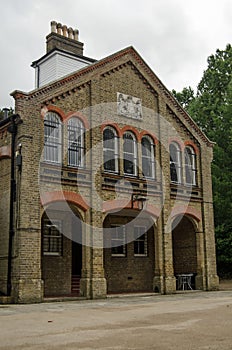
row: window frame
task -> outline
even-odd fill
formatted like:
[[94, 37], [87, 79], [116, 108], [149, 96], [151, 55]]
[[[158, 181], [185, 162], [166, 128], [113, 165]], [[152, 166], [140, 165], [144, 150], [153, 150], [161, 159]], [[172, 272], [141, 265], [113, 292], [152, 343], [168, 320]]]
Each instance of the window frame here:
[[[119, 147], [118, 136], [117, 132], [114, 128], [110, 126], [106, 126], [103, 131], [103, 164], [104, 172], [113, 173], [119, 174]], [[114, 137], [112, 139], [113, 139], [114, 147], [112, 148], [106, 147], [106, 141], [111, 139], [105, 139], [104, 137], [104, 133], [108, 130], [109, 130], [113, 133]], [[105, 168], [105, 164], [110, 161], [112, 161], [112, 159], [105, 161], [105, 156], [107, 153], [108, 152], [112, 154], [113, 154], [114, 166], [114, 170], [108, 169]]]
[[[147, 227], [145, 226], [140, 225], [136, 225], [135, 227], [134, 225], [134, 236], [138, 238], [135, 238], [133, 244], [134, 242], [134, 256], [137, 257], [147, 257], [148, 255], [148, 240]], [[144, 253], [135, 252], [136, 248], [136, 242], [137, 244], [137, 248], [139, 248], [138, 251], [140, 250], [139, 246], [143, 245], [143, 247]], [[141, 234], [135, 232], [135, 229], [141, 229], [143, 233]], [[141, 238], [144, 237], [144, 239]]]
[[[111, 229], [113, 229], [111, 232], [111, 256], [114, 257], [126, 257], [127, 253], [126, 244], [126, 234], [125, 225], [123, 225], [111, 224]], [[112, 246], [112, 241], [122, 241], [123, 243], [124, 244], [114, 246], [113, 244]], [[116, 231], [117, 235], [122, 234], [123, 236], [122, 238], [118, 237], [113, 237], [112, 236]], [[114, 249], [117, 251], [118, 248], [121, 248], [122, 246], [122, 253], [113, 252], [113, 248]], [[123, 230], [120, 232], [119, 230]]]
[[[177, 184], [181, 184], [182, 182], [182, 163], [181, 159], [182, 153], [179, 144], [172, 142], [169, 146], [170, 164], [170, 177], [171, 183]], [[171, 153], [172, 153], [171, 148], [172, 147], [176, 148], [175, 149], [177, 161], [173, 161]], [[175, 171], [177, 180], [175, 180], [172, 178], [173, 172], [174, 169]]]
[[[137, 141], [136, 137], [133, 132], [129, 131], [125, 131], [123, 135], [123, 172], [125, 176], [130, 176], [134, 177], [138, 176], [138, 150]], [[131, 138], [131, 143], [133, 146], [133, 152], [125, 151], [125, 146], [126, 144], [125, 139], [126, 139], [126, 135], [129, 135]], [[133, 173], [127, 172], [125, 170], [125, 165], [126, 161], [129, 162], [133, 163]], [[130, 160], [133, 159], [133, 161]]]
[[[42, 225], [42, 255], [45, 256], [62, 256], [63, 254], [63, 244], [62, 225], [62, 220], [56, 219], [52, 220], [52, 222], [47, 218], [43, 218]], [[48, 250], [45, 250], [45, 239], [47, 240]], [[49, 249], [52, 245], [56, 247], [56, 250]], [[45, 232], [45, 228], [48, 228], [48, 233]], [[53, 232], [51, 231], [56, 232], [58, 233], [56, 235], [51, 233]], [[55, 242], [51, 243], [52, 239]], [[58, 230], [57, 228], [58, 225]]]
[[50, 111], [45, 114], [44, 121], [44, 150], [43, 155], [44, 161], [49, 163], [56, 164], [61, 164], [62, 162], [62, 126], [60, 116], [56, 113], [52, 111]]
[[[197, 166], [196, 161], [197, 163], [196, 154], [194, 148], [188, 145], [189, 146], [186, 146], [184, 151], [185, 163], [185, 177], [186, 185], [193, 186], [197, 186]], [[188, 175], [187, 177], [187, 172], [188, 170], [191, 178], [191, 182], [187, 181]], [[190, 152], [190, 154], [186, 152], [189, 150]], [[187, 163], [187, 158], [190, 161], [188, 162]]]
[[[74, 116], [68, 120], [67, 127], [67, 146], [68, 158], [67, 162], [69, 167], [82, 168], [84, 167], [85, 144], [85, 129], [83, 121], [78, 118], [79, 117]], [[75, 138], [76, 136], [75, 140], [70, 139], [71, 133], [76, 133]], [[72, 162], [71, 159], [75, 159]], [[80, 140], [79, 142], [79, 138], [80, 136]]]
[[[155, 145], [153, 140], [150, 136], [146, 135], [142, 137], [141, 142], [141, 146], [142, 164], [142, 172], [144, 177], [146, 178], [155, 179], [156, 175], [155, 162]], [[145, 161], [149, 162], [149, 164], [152, 174], [150, 175], [152, 176], [144, 175], [144, 162], [147, 162]], [[149, 155], [144, 154], [144, 149], [148, 149], [142, 144], [143, 142], [143, 140], [147, 140], [149, 142], [150, 146], [150, 150], [148, 150], [149, 154]]]

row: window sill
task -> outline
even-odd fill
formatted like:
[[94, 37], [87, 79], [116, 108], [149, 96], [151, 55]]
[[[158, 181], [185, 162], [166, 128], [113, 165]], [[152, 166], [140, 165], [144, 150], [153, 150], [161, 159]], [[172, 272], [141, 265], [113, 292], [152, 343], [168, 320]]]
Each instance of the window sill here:
[[59, 255], [59, 257], [63, 256], [59, 253], [53, 252], [55, 253], [51, 252], [45, 252], [44, 251], [43, 256], [50, 256], [55, 257], [53, 256], [58, 257]]
[[123, 258], [127, 256], [124, 254], [111, 254], [111, 257], [118, 257], [122, 258], [123, 256]]
[[104, 170], [103, 173], [103, 174], [108, 175], [113, 175], [118, 176], [119, 174], [119, 172], [117, 171]]
[[140, 257], [145, 258], [143, 257], [147, 258], [149, 256], [146, 254], [134, 254], [134, 257]]
[[132, 174], [124, 173], [123, 176], [129, 178], [134, 178], [132, 179], [136, 178], [139, 178], [137, 174]]

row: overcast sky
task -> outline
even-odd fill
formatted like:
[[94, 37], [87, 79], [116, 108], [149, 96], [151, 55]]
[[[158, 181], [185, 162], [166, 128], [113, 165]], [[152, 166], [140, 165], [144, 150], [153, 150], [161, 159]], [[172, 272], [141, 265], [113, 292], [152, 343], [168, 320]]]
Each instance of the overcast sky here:
[[215, 0], [119, 0], [115, 1], [111, 0], [42, 0], [36, 1], [28, 0], [12, 1], [0, 0], [1, 10], [1, 19], [0, 42], [1, 51], [0, 60], [0, 108], [14, 105], [13, 98], [8, 95], [14, 90], [30, 91], [34, 89], [34, 69], [30, 66], [32, 62], [45, 54], [45, 36], [50, 33], [50, 22], [54, 20], [70, 27], [79, 29], [80, 35], [78, 39], [84, 43], [84, 54], [95, 59], [100, 59], [130, 45], [134, 47], [168, 88], [179, 91], [186, 86], [191, 86], [195, 89], [207, 67], [207, 58], [210, 54], [214, 54], [217, 48], [225, 49], [227, 43], [232, 43], [232, 0]]

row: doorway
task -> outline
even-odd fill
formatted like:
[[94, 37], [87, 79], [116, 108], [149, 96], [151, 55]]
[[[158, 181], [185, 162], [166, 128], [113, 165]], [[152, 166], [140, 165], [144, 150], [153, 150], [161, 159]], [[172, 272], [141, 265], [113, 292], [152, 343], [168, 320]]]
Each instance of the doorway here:
[[75, 220], [73, 221], [72, 230], [72, 264], [71, 273], [72, 271], [71, 290], [72, 294], [79, 295], [80, 291], [80, 284], [82, 265], [82, 233], [81, 220]]
[[[191, 276], [191, 280], [190, 284], [192, 289], [195, 289], [195, 277], [197, 273], [197, 259], [196, 236], [195, 229], [193, 224], [191, 220], [186, 216], [181, 217], [177, 217], [175, 221], [174, 219], [172, 230], [172, 238], [173, 258], [174, 276], [184, 276], [184, 278], [187, 276]], [[178, 290], [178, 284], [177, 287]]]

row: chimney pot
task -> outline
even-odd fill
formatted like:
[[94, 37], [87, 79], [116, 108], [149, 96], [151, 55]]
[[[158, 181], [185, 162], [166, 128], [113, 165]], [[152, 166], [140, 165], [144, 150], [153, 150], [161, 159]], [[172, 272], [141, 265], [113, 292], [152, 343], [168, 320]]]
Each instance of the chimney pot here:
[[74, 37], [74, 35], [73, 28], [69, 27], [71, 28], [68, 28], [68, 38], [73, 39]]
[[67, 37], [67, 26], [65, 25], [62, 26], [63, 35], [66, 37]]
[[52, 21], [51, 24], [51, 32], [56, 33], [57, 23], [56, 21]]
[[76, 28], [74, 31], [74, 40], [78, 41], [79, 40], [78, 36], [79, 38], [79, 32]]
[[71, 53], [83, 56], [83, 48], [84, 44], [79, 41], [79, 32], [76, 28], [75, 30], [71, 27], [66, 27], [68, 26], [62, 24], [55, 21], [51, 21], [51, 28], [52, 32], [46, 37], [46, 52], [48, 53], [55, 49], [59, 49], [64, 51], [71, 52]]
[[57, 25], [57, 33], [61, 35], [62, 35], [62, 25], [63, 24], [59, 23]]

